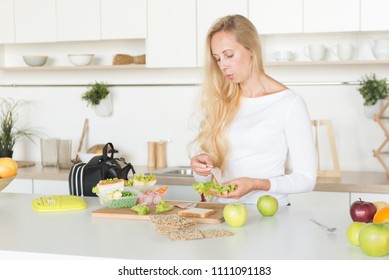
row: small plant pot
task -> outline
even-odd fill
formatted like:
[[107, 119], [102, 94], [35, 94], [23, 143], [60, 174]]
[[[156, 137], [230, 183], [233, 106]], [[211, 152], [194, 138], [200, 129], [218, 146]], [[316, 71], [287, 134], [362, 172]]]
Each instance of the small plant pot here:
[[111, 115], [113, 110], [113, 106], [111, 97], [109, 94], [106, 98], [102, 99], [98, 105], [94, 106], [94, 110], [97, 115], [103, 117], [107, 117]]
[[13, 151], [0, 151], [0, 158], [5, 157], [7, 157], [12, 158], [13, 154]]
[[366, 104], [364, 107], [364, 112], [366, 117], [370, 119], [374, 119], [374, 116], [378, 114], [384, 105], [385, 99], [381, 99], [376, 102], [376, 104], [367, 106]]

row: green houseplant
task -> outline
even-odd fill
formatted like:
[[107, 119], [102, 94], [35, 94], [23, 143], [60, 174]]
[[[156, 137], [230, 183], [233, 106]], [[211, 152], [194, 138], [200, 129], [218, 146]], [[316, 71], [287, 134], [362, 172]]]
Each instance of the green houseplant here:
[[87, 102], [87, 106], [89, 106], [93, 107], [96, 113], [97, 114], [101, 116], [109, 116], [112, 112], [112, 104], [108, 87], [108, 85], [102, 82], [97, 82], [90, 84], [86, 91], [83, 93], [81, 98]]
[[95, 83], [89, 85], [88, 89], [83, 93], [82, 98], [82, 99], [86, 101], [88, 106], [96, 106], [100, 104], [101, 100], [105, 99], [108, 95], [109, 93], [108, 86], [104, 83], [95, 82]]
[[380, 100], [384, 99], [388, 96], [389, 92], [388, 86], [385, 78], [383, 79], [377, 79], [376, 75], [377, 74], [373, 73], [369, 75], [365, 75], [359, 82], [360, 86], [361, 86], [358, 90], [364, 99], [364, 105], [366, 106], [370, 106], [374, 105]]
[[31, 140], [33, 140], [32, 137], [36, 135], [36, 131], [26, 127], [22, 128], [17, 127], [18, 116], [18, 112], [20, 108], [28, 103], [27, 101], [23, 100], [15, 101], [12, 99], [8, 99], [0, 98], [1, 113], [0, 116], [0, 157], [11, 157], [12, 159], [14, 145], [15, 145], [17, 140], [22, 137], [26, 137]]

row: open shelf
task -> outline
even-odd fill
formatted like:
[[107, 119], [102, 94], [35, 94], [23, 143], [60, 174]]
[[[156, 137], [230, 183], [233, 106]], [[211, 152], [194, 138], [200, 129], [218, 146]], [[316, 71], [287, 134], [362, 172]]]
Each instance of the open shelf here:
[[345, 66], [350, 65], [389, 65], [389, 60], [350, 60], [346, 61], [334, 60], [324, 60], [322, 61], [296, 61], [274, 62], [265, 62], [264, 65], [267, 66], [322, 66], [327, 65], [332, 66], [337, 65], [341, 66], [341, 65]]
[[24, 66], [12, 67], [0, 67], [0, 71], [47, 71], [68, 70], [111, 70], [130, 69], [142, 69], [147, 67], [143, 64], [131, 64], [127, 65], [99, 65], [77, 66], [50, 66], [28, 67]]
[[[77, 66], [51, 66], [29, 67], [25, 66], [5, 67], [0, 67], [0, 71], [47, 71], [70, 70], [104, 70], [137, 69], [144, 69], [149, 67], [143, 64], [130, 64], [128, 65], [99, 65]], [[301, 66], [331, 66], [364, 65], [389, 65], [389, 60], [361, 60], [339, 61], [334, 61], [328, 60], [326, 61], [297, 61], [275, 62], [265, 62], [264, 65], [266, 67], [278, 67]]]

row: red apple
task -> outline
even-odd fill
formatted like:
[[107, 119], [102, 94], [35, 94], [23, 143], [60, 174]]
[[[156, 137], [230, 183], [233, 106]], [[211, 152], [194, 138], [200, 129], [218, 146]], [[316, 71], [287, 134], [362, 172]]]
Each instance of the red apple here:
[[363, 202], [360, 198], [359, 201], [354, 201], [350, 207], [350, 213], [351, 217], [354, 222], [363, 222], [367, 223], [372, 222], [374, 216], [377, 210], [375, 205], [373, 203], [364, 201]]

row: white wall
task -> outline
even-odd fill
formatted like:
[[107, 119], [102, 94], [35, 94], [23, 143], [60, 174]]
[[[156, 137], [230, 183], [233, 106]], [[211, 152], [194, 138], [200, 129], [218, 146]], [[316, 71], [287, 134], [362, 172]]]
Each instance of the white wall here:
[[[161, 139], [172, 139], [168, 146], [168, 165], [185, 165], [189, 163], [186, 150], [187, 145], [194, 135], [195, 131], [190, 125], [190, 119], [198, 92], [198, 86], [192, 85], [183, 86], [182, 84], [198, 84], [201, 80], [201, 69], [133, 69], [129, 70], [94, 70], [10, 71], [0, 72], [0, 85], [23, 84], [85, 84], [95, 81], [104, 81], [108, 83], [169, 84], [179, 84], [175, 86], [155, 86], [111, 87], [114, 104], [113, 116], [106, 118], [97, 117], [81, 98], [81, 94], [85, 91], [86, 87], [8, 87], [0, 86], [0, 97], [11, 97], [15, 99], [28, 99], [36, 102], [21, 112], [19, 123], [41, 129], [48, 136], [73, 139], [73, 157], [81, 135], [84, 119], [88, 117], [90, 126], [87, 141], [88, 146], [111, 141], [129, 161], [137, 165], [146, 165], [147, 155], [147, 141], [157, 141]], [[384, 139], [384, 133], [375, 122], [366, 118], [363, 113], [362, 99], [357, 90], [357, 86], [344, 85], [332, 86], [294, 86], [289, 86], [302, 95], [306, 101], [312, 119], [329, 119], [333, 122], [340, 163], [342, 170], [370, 170], [383, 171], [382, 167], [372, 155], [372, 149], [376, 149]], [[296, 82], [338, 82], [356, 81], [366, 73], [375, 72], [380, 77], [387, 77], [388, 65], [329, 65], [315, 66], [273, 66], [266, 68], [269, 74], [280, 81], [288, 84]], [[40, 151], [39, 142], [34, 144], [24, 140], [17, 143], [13, 157], [18, 160], [40, 160]], [[4, 51], [7, 65], [20, 58], [22, 51], [14, 46], [6, 46]], [[328, 153], [322, 155], [325, 168], [330, 167]], [[54, 49], [54, 53], [58, 56], [67, 54], [63, 49]], [[102, 61], [108, 61], [111, 50], [107, 51]], [[93, 45], [88, 45], [84, 52], [89, 52]], [[54, 45], [47, 45], [47, 51]], [[30, 45], [24, 45], [24, 50]]]

